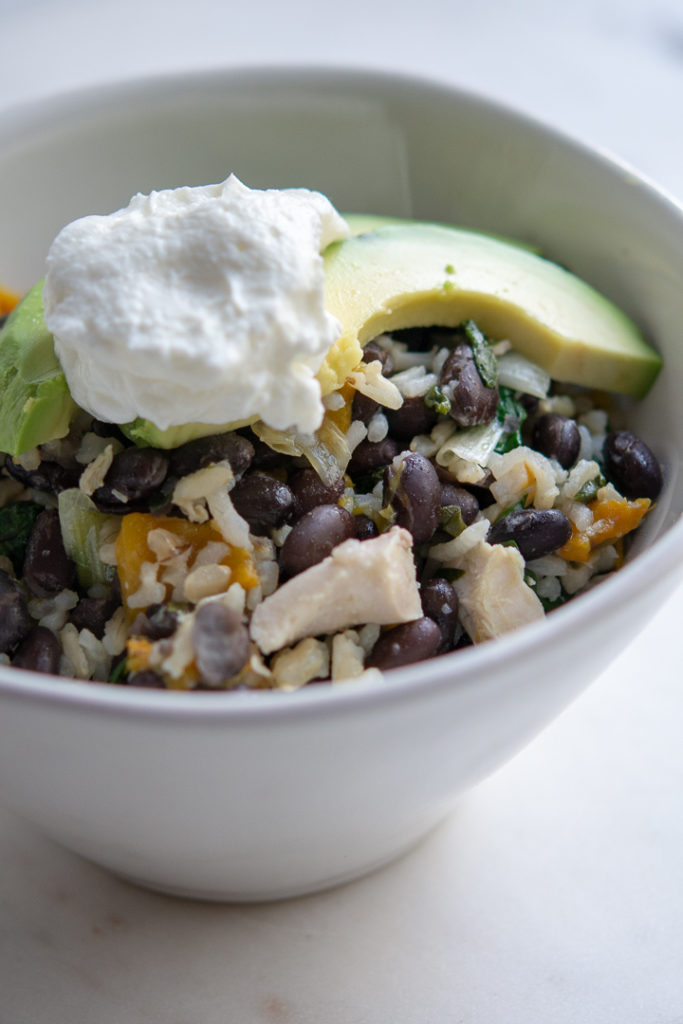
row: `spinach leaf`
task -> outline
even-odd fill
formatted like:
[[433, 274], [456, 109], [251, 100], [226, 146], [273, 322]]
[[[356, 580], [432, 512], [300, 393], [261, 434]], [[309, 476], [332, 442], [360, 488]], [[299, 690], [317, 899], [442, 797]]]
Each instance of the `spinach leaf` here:
[[499, 389], [499, 401], [496, 414], [498, 422], [504, 427], [505, 432], [498, 442], [495, 449], [496, 453], [503, 454], [522, 445], [521, 427], [527, 416], [526, 410], [520, 401], [515, 398], [515, 392], [510, 388], [502, 386]]
[[33, 501], [17, 501], [0, 508], [0, 554], [10, 559], [17, 577], [22, 575], [24, 558], [27, 545], [37, 517], [45, 507]]
[[492, 388], [497, 385], [498, 377], [498, 366], [496, 357], [486, 337], [473, 320], [467, 320], [461, 326], [472, 349], [475, 363], [480, 376], [486, 387]]

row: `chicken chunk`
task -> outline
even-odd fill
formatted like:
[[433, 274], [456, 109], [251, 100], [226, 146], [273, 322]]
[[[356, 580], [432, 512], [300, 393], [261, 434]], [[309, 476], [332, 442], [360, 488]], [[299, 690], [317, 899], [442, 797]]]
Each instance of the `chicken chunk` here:
[[524, 561], [518, 550], [514, 547], [480, 541], [464, 555], [459, 565], [465, 573], [453, 583], [458, 595], [461, 621], [471, 639], [476, 643], [491, 639], [544, 617], [543, 607], [537, 596], [524, 581]]
[[333, 633], [359, 624], [370, 623], [384, 625], [411, 621], [423, 615], [412, 553], [412, 540], [409, 532], [397, 526], [378, 537], [363, 541], [350, 539], [338, 545], [329, 556], [291, 579], [263, 601], [255, 610], [251, 622], [251, 636], [264, 654], [269, 654], [304, 637]]

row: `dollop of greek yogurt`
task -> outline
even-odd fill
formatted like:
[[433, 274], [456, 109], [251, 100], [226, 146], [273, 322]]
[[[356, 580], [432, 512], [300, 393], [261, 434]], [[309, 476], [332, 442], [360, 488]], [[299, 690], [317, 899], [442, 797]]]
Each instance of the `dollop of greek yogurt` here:
[[325, 311], [322, 252], [328, 244], [349, 234], [347, 224], [324, 195], [305, 189], [250, 189], [232, 175], [223, 183], [198, 187], [184, 187], [135, 195], [127, 207], [107, 216], [87, 216], [65, 226], [49, 249], [43, 294], [46, 321], [74, 401], [101, 420], [122, 424], [141, 416], [162, 429], [186, 423], [231, 424], [263, 419], [271, 427], [310, 433], [320, 425], [324, 411], [316, 372], [341, 330], [338, 320]]

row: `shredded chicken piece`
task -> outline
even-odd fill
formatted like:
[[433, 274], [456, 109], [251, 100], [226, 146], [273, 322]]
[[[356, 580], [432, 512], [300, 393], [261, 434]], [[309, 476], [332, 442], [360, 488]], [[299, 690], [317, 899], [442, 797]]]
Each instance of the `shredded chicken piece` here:
[[543, 606], [537, 596], [524, 582], [524, 560], [517, 548], [481, 541], [463, 556], [460, 566], [465, 572], [454, 584], [460, 603], [460, 618], [467, 632], [474, 643], [492, 639], [521, 626], [544, 618]]
[[422, 611], [412, 552], [412, 536], [402, 528], [394, 527], [378, 537], [363, 541], [350, 539], [337, 546], [328, 557], [288, 581], [255, 608], [251, 622], [251, 635], [262, 651], [269, 654], [304, 637], [332, 633], [362, 623], [372, 622], [383, 625], [410, 621], [421, 617]]

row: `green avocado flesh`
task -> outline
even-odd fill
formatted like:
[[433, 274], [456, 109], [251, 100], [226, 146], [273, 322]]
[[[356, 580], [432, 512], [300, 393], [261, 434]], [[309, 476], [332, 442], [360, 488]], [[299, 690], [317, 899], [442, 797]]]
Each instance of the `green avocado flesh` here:
[[65, 436], [77, 408], [69, 393], [64, 375], [54, 352], [53, 339], [44, 322], [41, 281], [30, 290], [8, 318], [0, 333], [0, 450], [17, 457], [39, 444]]
[[148, 446], [165, 449], [171, 449], [179, 447], [187, 442], [203, 437], [228, 431], [236, 428], [239, 424], [231, 424], [216, 425], [193, 422], [164, 429], [157, 427], [152, 421], [142, 418], [137, 419], [121, 426], [122, 432], [135, 444], [140, 447]]
[[[324, 394], [341, 386], [360, 361], [363, 345], [381, 333], [417, 326], [455, 326], [471, 318], [491, 340], [509, 339], [515, 349], [536, 362], [556, 380], [641, 397], [646, 394], [658, 374], [662, 361], [629, 318], [592, 287], [522, 244], [464, 229], [367, 215], [348, 215], [352, 236], [329, 246], [324, 254], [326, 308], [341, 321], [342, 331], [317, 374]], [[37, 445], [66, 435], [77, 408], [70, 396], [43, 314], [41, 281], [23, 299], [0, 332], [0, 450], [18, 456]], [[191, 423], [162, 430], [141, 417], [121, 428], [134, 443], [172, 449], [192, 439], [245, 425], [246, 421], [217, 425]]]
[[596, 290], [561, 267], [528, 250], [498, 238], [463, 229], [413, 222], [387, 222], [373, 227], [373, 218], [359, 219], [357, 227], [371, 229], [331, 245], [325, 252], [326, 306], [342, 323], [342, 335], [325, 362], [338, 376], [358, 356], [357, 341], [362, 346], [377, 335], [406, 327], [435, 325], [454, 326], [470, 318], [493, 340], [509, 339], [514, 348], [544, 368], [556, 380], [641, 397], [650, 389], [662, 362], [630, 319]]

